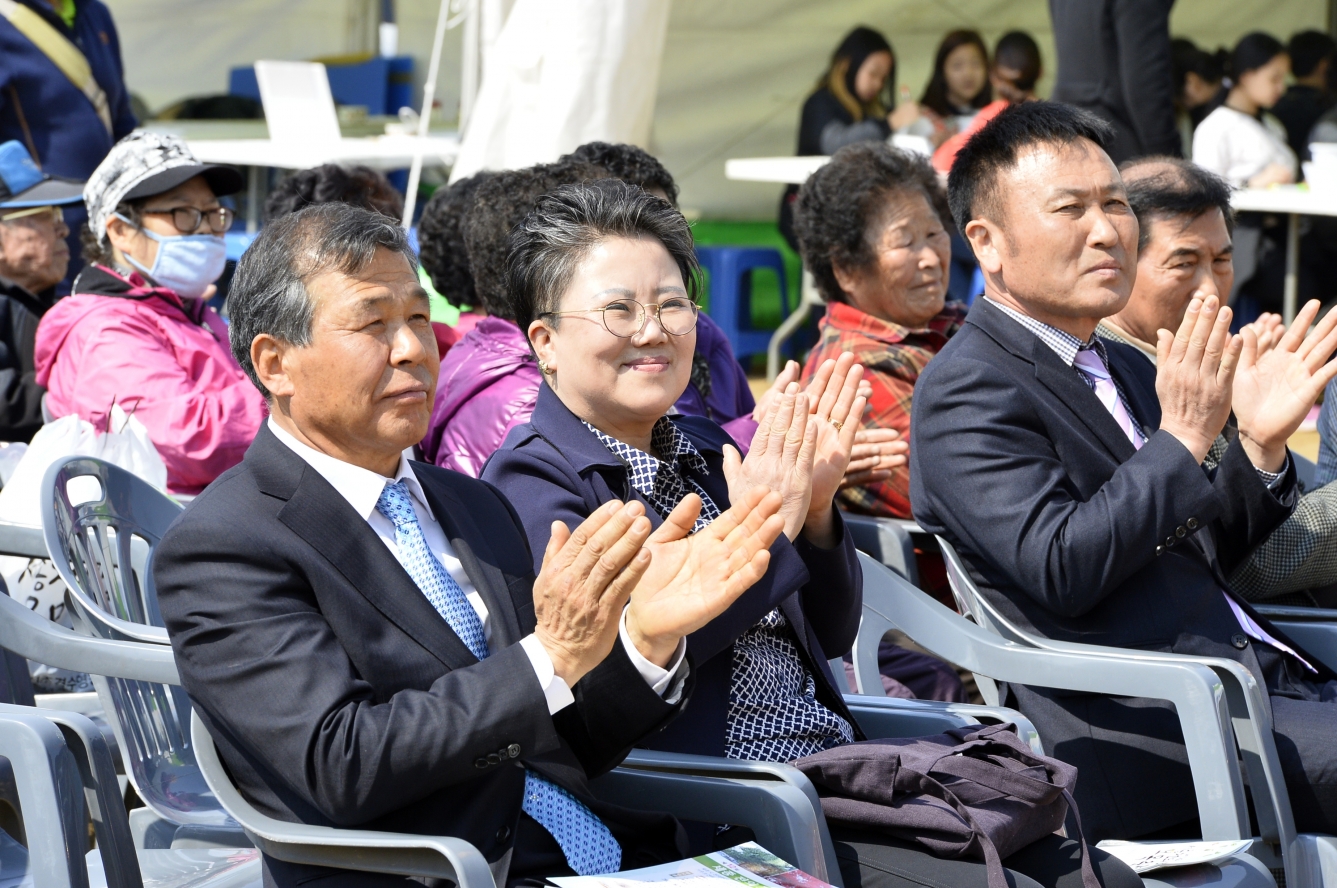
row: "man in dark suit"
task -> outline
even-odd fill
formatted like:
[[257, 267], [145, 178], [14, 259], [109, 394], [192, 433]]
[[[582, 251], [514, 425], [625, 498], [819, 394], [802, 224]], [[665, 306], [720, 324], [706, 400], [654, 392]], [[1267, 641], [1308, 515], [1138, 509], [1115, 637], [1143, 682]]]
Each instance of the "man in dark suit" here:
[[[610, 503], [573, 532], [557, 524], [537, 578], [523, 528], [510, 504], [488, 484], [404, 458], [427, 428], [439, 363], [427, 305], [402, 228], [364, 209], [331, 203], [290, 215], [268, 226], [240, 262], [229, 299], [233, 353], [269, 401], [271, 415], [242, 462], [200, 495], [163, 538], [153, 567], [161, 608], [185, 686], [238, 786], [259, 809], [286, 821], [462, 837], [480, 848], [503, 886], [554, 875], [606, 873], [682, 856], [680, 828], [670, 816], [601, 805], [589, 792], [586, 779], [616, 766], [635, 742], [672, 720], [688, 696], [691, 681], [683, 637], [721, 612], [766, 570], [768, 548], [782, 528], [777, 495], [761, 490], [699, 533], [686, 537], [696, 513], [688, 502], [653, 535], [641, 504]], [[265, 884], [396, 885], [406, 879], [291, 864], [265, 857]]]
[[1114, 131], [1107, 151], [1116, 164], [1140, 155], [1181, 155], [1181, 141], [1175, 118], [1169, 16], [1174, 0], [1049, 0], [1059, 67], [1052, 99], [1089, 110], [1113, 126]]
[[[959, 548], [984, 596], [1029, 632], [1067, 641], [1228, 658], [1244, 664], [1271, 693], [1277, 745], [1300, 829], [1330, 832], [1337, 826], [1337, 755], [1330, 740], [1337, 728], [1337, 686], [1331, 676], [1229, 592], [1226, 577], [1290, 512], [1297, 493], [1286, 442], [1337, 367], [1324, 363], [1337, 344], [1337, 315], [1330, 314], [1305, 338], [1318, 306], [1310, 303], [1280, 343], [1260, 356], [1253, 331], [1229, 335], [1230, 311], [1214, 296], [1192, 300], [1177, 334], [1160, 330], [1156, 367], [1130, 347], [1094, 338], [1097, 322], [1123, 308], [1133, 285], [1139, 228], [1118, 172], [1103, 149], [1111, 129], [1091, 114], [1052, 102], [1010, 108], [979, 132], [959, 156], [948, 183], [953, 214], [980, 261], [987, 287], [962, 329], [919, 378], [912, 416], [912, 501], [915, 519]], [[1010, 687], [1021, 709], [1035, 720], [1049, 751], [1081, 768], [1077, 796], [1084, 823], [1095, 837], [1144, 835], [1192, 820], [1196, 812], [1182, 736], [1168, 703]], [[1201, 465], [1233, 407], [1240, 433], [1213, 470]]]

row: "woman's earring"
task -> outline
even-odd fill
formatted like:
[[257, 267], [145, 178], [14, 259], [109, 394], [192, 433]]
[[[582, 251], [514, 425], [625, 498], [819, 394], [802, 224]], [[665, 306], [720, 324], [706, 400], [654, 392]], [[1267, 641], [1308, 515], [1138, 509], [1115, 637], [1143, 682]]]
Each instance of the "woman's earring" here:
[[550, 370], [544, 361], [540, 359], [538, 362], [538, 364], [541, 374], [545, 376], [549, 375], [551, 372]]

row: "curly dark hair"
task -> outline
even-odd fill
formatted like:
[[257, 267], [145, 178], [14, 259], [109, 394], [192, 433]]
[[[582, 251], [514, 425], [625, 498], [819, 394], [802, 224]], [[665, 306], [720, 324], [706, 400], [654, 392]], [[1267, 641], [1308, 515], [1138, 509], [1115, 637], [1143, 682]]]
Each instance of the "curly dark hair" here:
[[309, 206], [335, 202], [353, 205], [399, 220], [403, 213], [403, 198], [383, 174], [366, 166], [325, 164], [317, 167], [296, 172], [281, 181], [265, 200], [264, 215], [267, 222]]
[[828, 303], [848, 301], [834, 274], [835, 266], [851, 270], [865, 267], [874, 259], [870, 233], [890, 196], [921, 194], [951, 232], [952, 228], [945, 197], [926, 159], [874, 140], [851, 144], [834, 153], [830, 161], [811, 175], [799, 191], [795, 209], [795, 229], [805, 266], [812, 272], [818, 288]]
[[454, 307], [474, 306], [477, 302], [474, 279], [465, 242], [464, 230], [467, 218], [476, 198], [479, 187], [496, 173], [489, 171], [480, 171], [436, 191], [425, 206], [418, 223], [419, 253], [420, 263], [431, 279], [434, 289]]
[[676, 208], [679, 190], [672, 176], [658, 159], [642, 148], [629, 144], [614, 144], [598, 141], [593, 141], [580, 146], [571, 153], [560, 158], [558, 162], [571, 161], [583, 161], [602, 168], [612, 177], [647, 190], [654, 188], [662, 190], [670, 203]]
[[513, 321], [515, 317], [507, 291], [505, 271], [509, 234], [535, 207], [541, 196], [563, 185], [577, 184], [610, 177], [605, 169], [580, 161], [560, 161], [519, 170], [498, 172], [478, 186], [472, 207], [463, 225], [468, 260], [473, 276], [477, 307], [494, 316]]

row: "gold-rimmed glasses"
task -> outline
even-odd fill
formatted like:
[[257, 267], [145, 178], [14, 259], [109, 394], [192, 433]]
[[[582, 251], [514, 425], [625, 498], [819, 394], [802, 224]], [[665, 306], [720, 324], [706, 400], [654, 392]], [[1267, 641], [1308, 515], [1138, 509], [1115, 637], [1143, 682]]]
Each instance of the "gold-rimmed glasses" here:
[[643, 331], [649, 318], [653, 315], [663, 332], [677, 336], [685, 335], [695, 328], [700, 307], [686, 297], [672, 297], [660, 303], [646, 305], [630, 299], [615, 300], [601, 308], [544, 312], [541, 317], [591, 313], [601, 313], [604, 327], [613, 335], [620, 338], [632, 338]]

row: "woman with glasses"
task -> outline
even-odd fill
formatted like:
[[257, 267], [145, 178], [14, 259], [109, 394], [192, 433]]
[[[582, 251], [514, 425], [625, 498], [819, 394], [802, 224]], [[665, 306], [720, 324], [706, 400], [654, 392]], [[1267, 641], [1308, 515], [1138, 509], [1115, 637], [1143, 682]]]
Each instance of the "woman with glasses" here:
[[[533, 414], [490, 460], [481, 477], [503, 491], [526, 527], [536, 564], [541, 561], [555, 520], [574, 527], [609, 499], [639, 499], [656, 527], [686, 501], [702, 504], [699, 517], [685, 522], [684, 534], [697, 530], [723, 511], [753, 483], [766, 483], [784, 495], [785, 535], [772, 547], [769, 572], [725, 613], [686, 641], [697, 674], [689, 706], [655, 741], [659, 748], [751, 759], [790, 760], [858, 736], [826, 661], [851, 647], [861, 615], [861, 575], [851, 538], [833, 505], [865, 403], [857, 394], [860, 371], [848, 357], [826, 367], [827, 385], [811, 388], [816, 404], [794, 383], [770, 405], [746, 459], [741, 461], [733, 441], [713, 420], [669, 413], [690, 380], [698, 308], [694, 300], [697, 268], [688, 225], [672, 206], [616, 179], [556, 189], [512, 234], [506, 276], [516, 318], [534, 350], [543, 379]], [[650, 663], [638, 663], [643, 672], [655, 674]]]
[[162, 134], [136, 133], [117, 143], [83, 189], [90, 222], [84, 234], [84, 257], [89, 263], [76, 279], [71, 294], [44, 315], [36, 336], [37, 380], [48, 389], [47, 408], [56, 417], [74, 413], [105, 431], [113, 403], [142, 422], [167, 467], [168, 488], [173, 492], [194, 495], [241, 459], [265, 415], [264, 400], [231, 355], [226, 324], [207, 303], [226, 263], [223, 235], [232, 223], [232, 213], [218, 198], [241, 190], [244, 180], [234, 167], [201, 164], [178, 138]]

